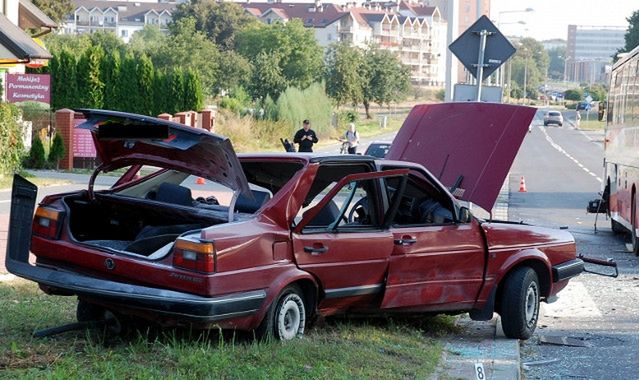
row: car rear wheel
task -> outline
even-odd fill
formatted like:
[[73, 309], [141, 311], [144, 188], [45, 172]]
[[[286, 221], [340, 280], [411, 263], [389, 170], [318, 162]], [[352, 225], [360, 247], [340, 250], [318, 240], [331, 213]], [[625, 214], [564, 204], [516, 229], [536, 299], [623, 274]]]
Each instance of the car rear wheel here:
[[271, 338], [279, 340], [291, 340], [297, 337], [303, 336], [306, 322], [306, 310], [303, 298], [302, 292], [297, 285], [292, 285], [285, 288], [279, 295], [276, 300], [271, 306], [260, 326], [256, 332], [259, 337], [268, 339]]
[[528, 339], [533, 333], [537, 324], [539, 313], [540, 286], [536, 272], [532, 268], [526, 267], [520, 267], [510, 274], [506, 280], [502, 294], [501, 307], [502, 326], [506, 336], [515, 339]]

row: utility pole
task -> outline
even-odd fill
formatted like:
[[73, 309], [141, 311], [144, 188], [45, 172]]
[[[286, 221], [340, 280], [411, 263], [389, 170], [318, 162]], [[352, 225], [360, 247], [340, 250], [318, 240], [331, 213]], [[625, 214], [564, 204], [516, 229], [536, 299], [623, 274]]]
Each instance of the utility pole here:
[[449, 102], [453, 100], [453, 87], [457, 80], [457, 63], [454, 59], [453, 54], [448, 47], [456, 39], [458, 32], [458, 12], [459, 0], [449, 0], [447, 11], [447, 19], [448, 23], [447, 28], [446, 70], [445, 85], [445, 101]]

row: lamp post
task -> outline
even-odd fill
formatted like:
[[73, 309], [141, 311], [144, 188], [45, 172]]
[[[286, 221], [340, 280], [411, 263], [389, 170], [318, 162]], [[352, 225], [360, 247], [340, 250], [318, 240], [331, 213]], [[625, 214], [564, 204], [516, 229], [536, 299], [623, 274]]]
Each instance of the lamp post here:
[[[499, 11], [497, 15], [497, 28], [500, 29], [502, 25], [513, 24], [517, 24], [524, 25], [527, 23], [521, 20], [514, 22], [502, 22], [502, 15], [506, 14], [519, 13], [527, 13], [535, 11], [533, 8], [524, 8], [526, 9], [515, 10], [511, 10]], [[498, 77], [500, 83], [499, 84], [505, 89], [506, 97], [510, 96], [509, 92], [510, 90], [505, 82], [504, 67], [500, 67]], [[510, 58], [509, 61], [509, 75], [508, 84], [510, 84]]]

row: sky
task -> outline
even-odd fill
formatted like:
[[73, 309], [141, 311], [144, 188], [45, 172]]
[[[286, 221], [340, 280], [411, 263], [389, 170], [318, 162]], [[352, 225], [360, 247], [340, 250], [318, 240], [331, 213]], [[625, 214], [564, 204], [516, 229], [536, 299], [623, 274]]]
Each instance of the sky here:
[[[491, 19], [498, 24], [501, 31], [508, 36], [518, 36], [531, 37], [540, 41], [557, 38], [565, 40], [567, 36], [567, 28], [569, 24], [575, 25], [600, 26], [619, 26], [627, 28], [628, 24], [627, 20], [633, 12], [639, 10], [639, 0], [491, 0]], [[512, 11], [521, 11], [532, 7], [532, 12], [509, 12]], [[520, 24], [519, 21], [525, 21], [525, 25]]]

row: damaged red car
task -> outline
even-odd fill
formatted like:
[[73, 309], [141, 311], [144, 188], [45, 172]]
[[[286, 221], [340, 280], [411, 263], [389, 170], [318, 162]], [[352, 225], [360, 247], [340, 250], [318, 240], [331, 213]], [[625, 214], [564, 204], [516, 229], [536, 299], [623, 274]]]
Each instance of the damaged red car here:
[[[110, 317], [151, 321], [166, 326], [217, 327], [252, 331], [283, 340], [300, 337], [315, 316], [342, 313], [469, 313], [473, 319], [487, 320], [499, 312], [507, 337], [528, 339], [536, 327], [540, 301], [551, 302], [572, 277], [582, 273], [584, 263], [576, 257], [574, 238], [565, 231], [474, 217], [468, 202], [491, 208], [531, 120], [535, 109], [495, 104], [461, 103], [415, 107], [407, 119], [385, 159], [356, 155], [327, 156], [298, 153], [236, 155], [228, 138], [172, 122], [138, 115], [100, 110], [77, 110], [87, 120], [77, 127], [91, 130], [100, 162], [84, 191], [47, 196], [35, 207], [37, 188], [19, 175], [14, 178], [6, 267], [14, 274], [35, 281], [46, 294], [78, 297], [78, 320], [92, 320]], [[96, 176], [115, 171], [122, 175], [109, 189], [95, 189]], [[36, 262], [29, 263], [30, 251]]]

